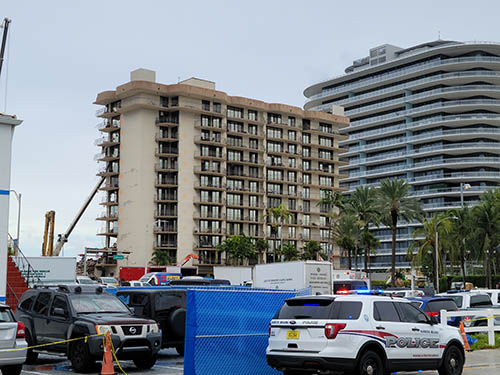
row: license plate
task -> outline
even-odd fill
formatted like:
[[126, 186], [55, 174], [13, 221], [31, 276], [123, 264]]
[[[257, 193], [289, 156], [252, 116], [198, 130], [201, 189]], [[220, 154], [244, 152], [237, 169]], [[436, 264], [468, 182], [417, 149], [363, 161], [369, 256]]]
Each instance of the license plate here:
[[287, 332], [286, 338], [289, 339], [299, 339], [299, 337], [300, 331], [290, 330]]

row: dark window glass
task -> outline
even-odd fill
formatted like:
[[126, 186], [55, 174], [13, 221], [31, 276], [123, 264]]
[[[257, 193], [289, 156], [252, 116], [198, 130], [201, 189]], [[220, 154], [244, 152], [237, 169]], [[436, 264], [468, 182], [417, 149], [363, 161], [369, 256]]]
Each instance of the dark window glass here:
[[405, 322], [416, 323], [427, 323], [428, 319], [426, 315], [419, 309], [409, 303], [400, 302], [395, 304], [399, 309], [400, 313], [401, 321]]
[[33, 302], [35, 299], [35, 295], [31, 295], [23, 301], [21, 303], [19, 307], [24, 310], [30, 310]]
[[38, 295], [38, 296], [35, 302], [33, 309], [34, 312], [42, 315], [47, 315], [49, 309], [49, 305], [51, 297], [51, 293], [43, 292]]
[[61, 308], [64, 310], [65, 316], [68, 316], [69, 314], [68, 306], [67, 302], [65, 298], [61, 296], [55, 296], [51, 307], [50, 314], [50, 315], [54, 315], [54, 309], [57, 308]]
[[410, 303], [412, 304], [412, 305], [418, 308], [422, 308], [421, 307], [423, 303], [424, 302], [414, 301]]
[[490, 298], [486, 295], [474, 295], [476, 296], [471, 296], [470, 308], [471, 307], [491, 306], [493, 305]]
[[455, 302], [458, 307], [461, 308], [462, 306], [463, 300], [463, 296], [450, 296]]
[[458, 309], [456, 304], [453, 300], [449, 299], [451, 300], [437, 300], [429, 301], [425, 309], [426, 312], [439, 312], [444, 309], [444, 310], [449, 311], [454, 311]]
[[15, 322], [15, 321], [14, 317], [10, 308], [6, 307], [0, 307], [0, 323], [3, 322]]
[[359, 318], [361, 311], [362, 307], [362, 303], [360, 302], [339, 301], [334, 303], [333, 309], [331, 315], [331, 319], [350, 320], [355, 320]]
[[296, 300], [292, 299], [286, 301], [286, 302], [279, 311], [276, 317], [278, 319], [328, 319], [330, 316], [330, 311], [332, 307], [333, 299], [300, 299]]
[[380, 301], [378, 302], [374, 302], [374, 319], [378, 321], [400, 322], [400, 318], [398, 313], [393, 303], [391, 302]]
[[186, 303], [185, 298], [185, 294], [181, 293], [175, 294], [170, 293], [166, 294], [162, 294], [158, 295], [156, 299], [155, 309], [158, 311], [172, 309], [172, 308], [185, 306]]

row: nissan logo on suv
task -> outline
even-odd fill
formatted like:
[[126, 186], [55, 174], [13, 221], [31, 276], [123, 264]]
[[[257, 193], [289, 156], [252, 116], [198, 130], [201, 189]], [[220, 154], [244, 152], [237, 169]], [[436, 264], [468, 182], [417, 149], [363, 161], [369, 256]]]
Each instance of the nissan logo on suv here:
[[129, 330], [130, 334], [135, 335], [137, 331], [135, 327], [130, 327]]

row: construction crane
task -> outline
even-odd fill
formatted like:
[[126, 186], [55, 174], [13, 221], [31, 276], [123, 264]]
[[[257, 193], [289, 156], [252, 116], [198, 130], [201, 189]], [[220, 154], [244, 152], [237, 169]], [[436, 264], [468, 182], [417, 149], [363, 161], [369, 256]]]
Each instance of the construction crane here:
[[7, 41], [8, 30], [11, 20], [4, 18], [3, 25], [3, 32], [2, 43], [0, 49], [0, 77], [1, 75], [4, 58], [5, 49]]
[[78, 212], [76, 216], [70, 224], [65, 233], [58, 235], [58, 239], [54, 247], [53, 243], [54, 237], [55, 215], [55, 211], [50, 211], [46, 213], [44, 235], [44, 239], [42, 247], [42, 256], [58, 256], [78, 222], [103, 183], [106, 177], [102, 177], [96, 185]]
[[184, 266], [189, 260], [194, 259], [199, 259], [199, 256], [193, 253], [189, 253], [185, 258], [181, 260], [177, 266], [180, 267]]

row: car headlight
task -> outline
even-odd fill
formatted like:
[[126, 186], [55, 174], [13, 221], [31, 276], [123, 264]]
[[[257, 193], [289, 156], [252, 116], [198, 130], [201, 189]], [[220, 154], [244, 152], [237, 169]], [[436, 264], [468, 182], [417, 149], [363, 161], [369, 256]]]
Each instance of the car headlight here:
[[111, 335], [112, 331], [111, 326], [109, 325], [96, 325], [95, 327], [98, 334], [105, 334], [109, 332]]
[[156, 324], [150, 324], [149, 327], [149, 332], [152, 333], [157, 333], [159, 332], [159, 328], [158, 324], [154, 323]]

